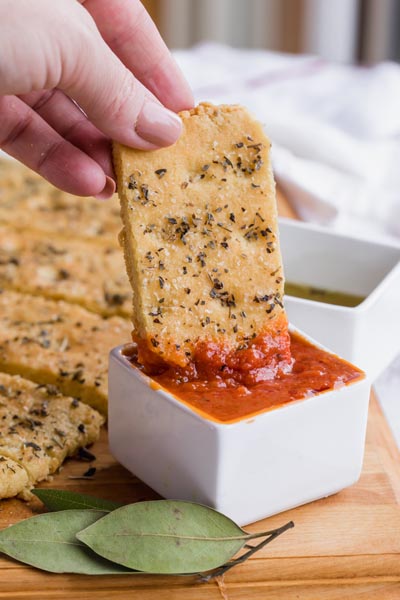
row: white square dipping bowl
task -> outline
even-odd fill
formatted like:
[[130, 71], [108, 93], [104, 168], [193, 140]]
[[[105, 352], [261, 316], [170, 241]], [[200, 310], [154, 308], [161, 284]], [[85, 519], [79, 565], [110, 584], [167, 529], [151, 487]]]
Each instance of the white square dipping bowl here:
[[285, 295], [285, 306], [290, 322], [321, 342], [339, 355], [363, 369], [372, 382], [383, 371], [400, 351], [400, 246], [364, 240], [330, 231], [322, 227], [282, 218], [279, 225], [281, 247], [286, 281], [334, 291], [339, 291], [365, 297], [364, 301], [356, 307], [346, 307]]
[[367, 379], [363, 378], [340, 388], [321, 393], [315, 396], [277, 407], [233, 423], [214, 421], [193, 409], [157, 384], [130, 363], [121, 346], [111, 351], [109, 370], [109, 440], [111, 451], [120, 463], [164, 497], [198, 502], [215, 508], [243, 525], [334, 493], [356, 482], [359, 477], [362, 465], [370, 385]]

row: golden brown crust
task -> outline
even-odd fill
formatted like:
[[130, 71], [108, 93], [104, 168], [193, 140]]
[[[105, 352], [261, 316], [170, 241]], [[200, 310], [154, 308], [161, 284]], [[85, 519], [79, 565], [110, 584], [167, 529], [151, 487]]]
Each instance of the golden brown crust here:
[[105, 316], [117, 315], [129, 317], [132, 311], [131, 293], [128, 279], [126, 275], [121, 248], [111, 243], [94, 246], [90, 241], [63, 238], [33, 231], [19, 231], [7, 225], [0, 224], [0, 289], [5, 288], [78, 304], [92, 311]]
[[114, 157], [124, 226], [123, 239], [126, 264], [133, 291], [135, 336], [150, 350], [168, 362], [185, 365], [192, 359], [197, 345], [205, 341], [217, 341], [226, 349], [234, 350], [253, 339], [257, 334], [274, 330], [274, 319], [283, 315], [283, 277], [277, 230], [277, 215], [274, 183], [269, 156], [270, 145], [260, 125], [240, 106], [216, 106], [202, 104], [192, 110], [182, 112], [183, 134], [174, 146], [150, 152], [131, 149], [114, 144]]
[[77, 397], [105, 414], [107, 410], [107, 381], [108, 353], [115, 346], [129, 340], [131, 327], [129, 322], [118, 317], [112, 317], [106, 320], [78, 306], [10, 291], [0, 291], [0, 370], [13, 374], [20, 374], [38, 383], [57, 385], [64, 394]]
[[44, 479], [57, 470], [67, 456], [72, 456], [79, 448], [87, 445], [98, 439], [100, 428], [105, 419], [98, 412], [73, 398], [62, 396], [54, 385], [37, 385], [20, 377], [0, 373], [0, 498], [10, 497], [19, 494], [23, 497], [29, 497], [29, 490], [35, 483]]

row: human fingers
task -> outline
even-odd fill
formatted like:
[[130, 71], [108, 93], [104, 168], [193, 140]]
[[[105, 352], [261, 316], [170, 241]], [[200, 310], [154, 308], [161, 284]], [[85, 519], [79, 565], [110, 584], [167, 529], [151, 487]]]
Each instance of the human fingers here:
[[130, 71], [166, 106], [175, 112], [193, 107], [194, 101], [190, 87], [161, 37], [153, 21], [139, 0], [82, 0], [83, 4], [93, 17], [102, 36], [110, 47]]
[[[161, 105], [120, 61], [101, 36], [93, 19], [87, 10], [74, 0], [35, 0], [19, 0], [16, 4], [9, 0], [0, 0], [0, 20], [4, 25], [4, 35], [0, 36], [0, 93], [8, 95], [29, 93], [34, 90], [59, 88], [78, 103], [92, 123], [107, 136], [128, 145], [144, 149], [152, 149], [174, 143], [180, 135], [181, 125], [179, 117]], [[15, 30], [20, 35], [20, 41], [15, 44]]]
[[165, 108], [149, 94], [146, 89], [122, 63], [108, 46], [95, 28], [89, 27], [76, 34], [73, 40], [63, 41], [62, 53], [65, 59], [65, 67], [62, 71], [60, 81], [57, 87], [61, 89], [76, 101], [94, 125], [109, 137], [127, 145], [147, 150], [170, 145], [178, 139], [182, 126], [179, 117], [171, 111]]
[[84, 152], [98, 163], [109, 177], [114, 177], [110, 149], [110, 140], [93, 125], [78, 106], [60, 90], [55, 89], [44, 91], [34, 91], [19, 97], [38, 114], [55, 130], [65, 139]]
[[80, 195], [93, 195], [99, 198], [108, 198], [115, 190], [115, 185], [112, 179], [106, 176], [100, 165], [86, 154], [61, 136], [38, 114], [19, 98], [15, 96], [0, 96], [0, 113], [2, 117], [0, 123], [0, 148], [40, 174], [56, 186], [70, 193]]

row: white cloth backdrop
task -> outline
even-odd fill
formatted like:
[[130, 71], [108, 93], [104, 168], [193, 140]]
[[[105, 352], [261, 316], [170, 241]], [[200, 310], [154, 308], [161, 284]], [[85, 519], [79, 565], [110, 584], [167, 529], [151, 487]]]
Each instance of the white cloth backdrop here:
[[[293, 56], [258, 50], [244, 50], [208, 43], [186, 50], [176, 51], [175, 56], [193, 88], [196, 100], [244, 104], [262, 121], [272, 142], [272, 153], [275, 175], [296, 211], [304, 219], [360, 236], [371, 236], [400, 244], [400, 66], [394, 63], [385, 63], [369, 68], [330, 63], [313, 56]], [[376, 383], [376, 390], [400, 446], [400, 355]]]

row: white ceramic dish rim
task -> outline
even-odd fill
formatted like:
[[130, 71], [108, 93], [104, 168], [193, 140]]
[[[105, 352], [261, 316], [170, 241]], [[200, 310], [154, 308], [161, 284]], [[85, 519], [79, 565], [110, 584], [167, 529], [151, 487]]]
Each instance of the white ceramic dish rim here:
[[[209, 426], [219, 429], [229, 427], [234, 427], [247, 422], [252, 422], [257, 419], [263, 418], [270, 413], [279, 410], [288, 411], [294, 405], [301, 403], [311, 403], [317, 400], [321, 395], [336, 392], [338, 393], [349, 387], [367, 379], [365, 372], [361, 370], [360, 377], [340, 387], [322, 391], [312, 396], [291, 401], [287, 403], [252, 414], [237, 420], [224, 422], [216, 420], [209, 416], [203, 411], [204, 416], [164, 388], [157, 383], [157, 387], [153, 388], [154, 393], [160, 394], [167, 400], [171, 402], [178, 408], [182, 409], [200, 422], [205, 423]], [[121, 354], [125, 344], [112, 349], [111, 354], [117, 354], [122, 363], [124, 368], [129, 370], [130, 375], [134, 377], [151, 388], [151, 383], [155, 380], [143, 373], [129, 361], [127, 357]], [[291, 324], [289, 328], [291, 333], [297, 333], [318, 348], [332, 355], [337, 356], [337, 355]], [[348, 361], [339, 357], [342, 361], [352, 364]]]
[[[311, 303], [320, 305], [325, 304], [329, 306], [329, 309], [338, 312], [356, 312], [360, 313], [368, 310], [375, 301], [377, 297], [383, 294], [385, 290], [390, 284], [400, 269], [400, 259], [397, 264], [393, 266], [375, 287], [361, 303], [354, 307], [348, 307], [327, 303], [322, 303], [316, 300], [300, 298], [287, 294], [291, 301], [300, 304], [305, 304]], [[295, 228], [318, 232], [327, 236], [350, 240], [360, 241], [375, 246], [382, 248], [398, 249], [400, 253], [400, 245], [368, 240], [340, 233], [315, 224], [307, 223], [284, 217], [280, 217], [279, 222]]]

